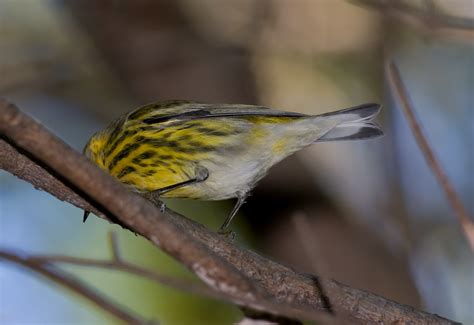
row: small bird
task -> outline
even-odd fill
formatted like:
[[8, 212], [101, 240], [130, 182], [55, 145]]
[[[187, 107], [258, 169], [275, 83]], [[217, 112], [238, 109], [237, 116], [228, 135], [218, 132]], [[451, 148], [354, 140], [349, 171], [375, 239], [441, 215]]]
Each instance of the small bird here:
[[[84, 154], [97, 165], [134, 191], [152, 200], [156, 198], [181, 198], [205, 200], [221, 200], [233, 198], [237, 200], [232, 210], [220, 228], [219, 233], [225, 233], [228, 226], [258, 181], [264, 177], [272, 166], [297, 151], [316, 142], [339, 140], [351, 140], [373, 138], [383, 134], [379, 126], [371, 121], [380, 110], [380, 105], [371, 103], [315, 116], [282, 111], [260, 106], [233, 104], [210, 104], [178, 100], [170, 100], [145, 105], [113, 121], [109, 126], [93, 135], [84, 148]], [[84, 214], [84, 222], [88, 213]]]

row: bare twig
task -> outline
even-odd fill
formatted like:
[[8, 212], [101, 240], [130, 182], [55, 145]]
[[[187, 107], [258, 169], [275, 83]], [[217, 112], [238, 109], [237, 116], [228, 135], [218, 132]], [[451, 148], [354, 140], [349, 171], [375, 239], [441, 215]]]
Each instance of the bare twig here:
[[350, 2], [380, 11], [383, 14], [418, 28], [423, 33], [437, 37], [471, 42], [474, 38], [474, 20], [469, 18], [457, 17], [439, 13], [435, 11], [433, 7], [419, 8], [411, 4], [401, 1], [367, 0], [349, 0]]
[[159, 284], [202, 296], [217, 299], [221, 299], [225, 296], [210, 288], [199, 283], [185, 279], [182, 279], [165, 275], [139, 266], [129, 262], [112, 260], [112, 261], [98, 259], [82, 258], [69, 256], [55, 255], [39, 255], [37, 256], [33, 256], [29, 259], [36, 261], [54, 263], [61, 263], [89, 267], [94, 267], [119, 271], [125, 272], [145, 278]]
[[168, 286], [186, 292], [206, 297], [217, 299], [224, 299], [226, 296], [200, 283], [190, 280], [173, 277], [156, 272], [133, 263], [128, 262], [123, 259], [120, 251], [117, 236], [114, 232], [110, 232], [109, 236], [111, 255], [112, 256], [110, 260], [83, 258], [69, 256], [55, 255], [39, 255], [29, 256], [28, 260], [39, 263], [62, 263], [88, 267], [94, 267], [124, 272], [145, 278], [158, 284]]
[[25, 256], [21, 256], [17, 254], [3, 250], [4, 251], [0, 251], [0, 259], [3, 259], [37, 273], [85, 298], [113, 316], [129, 324], [152, 324], [152, 322], [144, 320], [132, 312], [127, 310], [123, 307], [113, 303], [77, 278], [64, 272], [47, 261], [33, 260]]
[[[48, 172], [54, 180], [63, 183], [61, 197], [71, 197], [71, 190], [82, 194], [74, 197], [76, 205], [82, 208], [93, 206], [100, 216], [110, 219], [116, 218], [133, 230], [141, 234], [186, 266], [211, 287], [227, 296], [228, 300], [240, 306], [296, 319], [321, 319], [321, 311], [327, 311], [320, 291], [314, 283], [315, 278], [324, 285], [335, 313], [350, 314], [353, 319], [365, 322], [414, 322], [444, 324], [451, 324], [452, 322], [438, 316], [422, 312], [369, 293], [346, 286], [335, 281], [302, 274], [229, 242], [206, 228], [170, 210], [160, 213], [159, 209], [139, 196], [128, 191], [120, 184], [50, 133], [46, 129], [18, 110], [15, 106], [0, 100], [0, 131], [10, 143], [0, 141], [0, 167], [56, 195], [57, 188], [48, 181], [45, 185], [37, 176]], [[5, 161], [20, 160], [26, 165], [19, 169]], [[32, 165], [42, 164], [38, 175], [31, 172]], [[326, 321], [334, 318], [325, 317]]]
[[458, 221], [470, 245], [472, 251], [474, 252], [474, 225], [470, 217], [459, 196], [450, 181], [440, 163], [436, 157], [432, 148], [428, 141], [416, 116], [406, 88], [402, 80], [398, 69], [394, 62], [389, 61], [386, 68], [389, 83], [392, 90], [400, 102], [404, 113], [410, 127], [418, 145], [428, 165], [435, 176], [440, 186], [444, 192], [450, 204], [454, 211]]

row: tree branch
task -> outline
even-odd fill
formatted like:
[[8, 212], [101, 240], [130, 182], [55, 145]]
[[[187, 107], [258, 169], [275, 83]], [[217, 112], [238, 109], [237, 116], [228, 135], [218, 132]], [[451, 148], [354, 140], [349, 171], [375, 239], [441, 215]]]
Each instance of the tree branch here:
[[453, 39], [465, 42], [472, 42], [474, 35], [474, 20], [470, 18], [459, 17], [440, 13], [435, 11], [432, 5], [425, 8], [419, 8], [414, 5], [401, 1], [369, 0], [349, 0], [349, 2], [376, 10], [380, 11], [384, 15], [388, 17], [392, 17], [407, 24], [412, 25], [423, 33], [437, 37], [444, 38]]
[[153, 322], [147, 321], [141, 318], [130, 311], [109, 301], [106, 297], [102, 296], [93, 289], [75, 277], [66, 273], [45, 260], [35, 260], [31, 259], [27, 256], [21, 256], [12, 252], [2, 250], [0, 253], [0, 259], [3, 259], [41, 275], [58, 284], [76, 293], [90, 301], [111, 315], [129, 324], [152, 324]]
[[89, 267], [93, 267], [118, 271], [124, 272], [145, 278], [158, 284], [168, 286], [186, 292], [214, 299], [225, 299], [228, 297], [202, 284], [194, 281], [168, 276], [126, 261], [122, 258], [115, 233], [110, 232], [110, 245], [112, 256], [110, 260], [83, 258], [69, 256], [55, 255], [36, 255], [27, 257], [29, 261], [40, 263], [61, 263]]
[[[0, 167], [65, 200], [74, 199], [74, 204], [110, 220], [115, 218], [127, 226], [147, 238], [186, 266], [208, 285], [217, 291], [226, 295], [229, 301], [247, 308], [296, 319], [330, 320], [335, 318], [321, 316], [321, 311], [326, 311], [325, 302], [315, 282], [322, 284], [336, 316], [349, 314], [354, 321], [371, 322], [417, 322], [439, 324], [452, 324], [452, 321], [405, 306], [372, 294], [346, 286], [335, 281], [298, 273], [291, 269], [231, 243], [197, 223], [169, 210], [162, 213], [153, 204], [130, 191], [57, 138], [36, 122], [21, 112], [13, 105], [0, 100], [0, 131], [9, 143], [0, 140]], [[17, 168], [7, 161], [18, 161], [24, 164], [22, 168]], [[49, 174], [44, 182], [45, 173]], [[32, 173], [33, 168], [38, 174]], [[58, 187], [57, 182], [63, 183]]]
[[386, 71], [391, 89], [400, 103], [411, 130], [427, 164], [436, 178], [448, 201], [455, 213], [455, 215], [472, 250], [474, 253], [474, 224], [471, 219], [459, 196], [454, 188], [437, 158], [423, 131], [421, 126], [416, 116], [406, 88], [402, 80], [397, 67], [394, 62], [390, 61], [386, 67]]

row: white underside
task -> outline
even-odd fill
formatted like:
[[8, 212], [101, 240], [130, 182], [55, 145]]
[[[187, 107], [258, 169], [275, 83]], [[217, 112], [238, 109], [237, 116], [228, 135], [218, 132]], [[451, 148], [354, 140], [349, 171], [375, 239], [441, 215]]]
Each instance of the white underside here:
[[[207, 180], [201, 183], [193, 185], [198, 190], [200, 190], [203, 195], [202, 199], [213, 200], [220, 200], [237, 197], [250, 191], [262, 177], [264, 177], [270, 168], [272, 166], [296, 151], [315, 142], [317, 139], [335, 125], [334, 121], [321, 121], [316, 126], [313, 119], [305, 119], [290, 124], [280, 125], [272, 125], [265, 127], [268, 135], [260, 144], [236, 154], [223, 157], [217, 161], [203, 161], [199, 164], [211, 171]], [[273, 144], [283, 138], [287, 139], [287, 151], [277, 154], [272, 148]]]

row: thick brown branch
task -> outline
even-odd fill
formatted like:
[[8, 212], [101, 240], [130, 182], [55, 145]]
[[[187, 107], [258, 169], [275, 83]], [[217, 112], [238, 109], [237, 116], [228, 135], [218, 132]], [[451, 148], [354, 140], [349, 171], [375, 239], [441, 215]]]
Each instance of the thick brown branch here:
[[58, 175], [55, 176], [35, 162], [25, 155], [27, 153], [19, 153], [17, 149], [3, 139], [0, 132], [0, 151], [1, 155], [0, 164], [0, 169], [5, 170], [18, 177], [32, 184], [35, 188], [46, 191], [50, 193], [60, 200], [67, 202], [75, 206], [85, 210], [90, 211], [97, 215], [104, 216], [99, 210], [95, 208], [85, 199], [79, 195], [72, 189], [66, 185], [61, 181], [57, 179]]
[[469, 243], [472, 251], [474, 252], [474, 224], [471, 219], [459, 196], [450, 181], [440, 163], [436, 157], [432, 148], [428, 141], [416, 116], [410, 99], [397, 67], [393, 62], [389, 62], [387, 68], [388, 79], [392, 90], [400, 102], [404, 113], [410, 127], [418, 145], [428, 165], [435, 176], [441, 188], [444, 192], [448, 200], [454, 211], [458, 221], [463, 231], [465, 236]]
[[45, 261], [36, 261], [32, 260], [27, 257], [18, 255], [7, 251], [0, 251], [0, 259], [3, 259], [37, 273], [62, 286], [82, 296], [113, 316], [129, 324], [152, 324], [152, 323], [143, 319], [122, 307], [120, 307], [101, 295], [78, 279], [50, 264]]
[[[154, 205], [139, 196], [129, 192], [124, 187], [55, 137], [37, 123], [17, 110], [13, 105], [0, 101], [0, 133], [4, 134], [14, 146], [26, 151], [50, 170], [72, 185], [68, 187], [88, 194], [82, 197], [94, 198], [95, 203], [79, 202], [78, 207], [87, 209], [92, 205], [101, 207], [101, 216], [115, 216], [122, 222], [147, 238], [184, 264], [209, 285], [218, 291], [227, 295], [230, 301], [242, 306], [279, 315], [303, 319], [316, 319], [319, 314], [310, 312], [325, 310], [325, 302], [318, 289], [318, 281], [324, 287], [336, 315], [350, 314], [353, 319], [365, 322], [414, 322], [440, 324], [449, 324], [453, 322], [437, 316], [422, 312], [369, 293], [346, 286], [334, 281], [297, 273], [293, 270], [231, 243], [199, 224], [169, 210], [162, 214]], [[41, 179], [30, 174], [23, 174], [16, 171], [16, 175], [55, 195], [56, 190], [54, 186], [42, 186]], [[21, 153], [9, 151], [13, 154], [6, 159], [23, 159], [25, 163], [36, 164], [27, 158], [20, 158]], [[4, 159], [2, 150], [3, 144], [0, 148], [0, 161]], [[1, 163], [2, 168], [9, 165]]]

